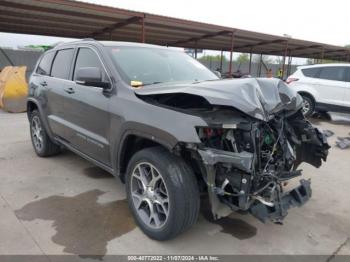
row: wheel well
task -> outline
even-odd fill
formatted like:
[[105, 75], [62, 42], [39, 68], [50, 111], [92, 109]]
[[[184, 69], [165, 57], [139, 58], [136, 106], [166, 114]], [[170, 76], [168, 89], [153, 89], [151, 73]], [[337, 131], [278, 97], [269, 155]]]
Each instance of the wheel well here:
[[137, 152], [145, 148], [147, 148], [157, 146], [161, 146], [165, 148], [164, 146], [152, 140], [142, 137], [135, 135], [128, 135], [125, 139], [123, 143], [121, 151], [118, 153], [120, 154], [118, 166], [119, 167], [119, 171], [121, 175], [121, 178], [123, 181], [127, 166], [132, 156]]
[[30, 115], [34, 110], [38, 109], [38, 107], [34, 102], [30, 101], [27, 103], [27, 114], [29, 118], [30, 116]]
[[302, 96], [306, 96], [313, 100], [313, 102], [315, 102], [315, 98], [313, 97], [314, 96], [307, 92], [302, 92], [304, 91], [298, 93]]

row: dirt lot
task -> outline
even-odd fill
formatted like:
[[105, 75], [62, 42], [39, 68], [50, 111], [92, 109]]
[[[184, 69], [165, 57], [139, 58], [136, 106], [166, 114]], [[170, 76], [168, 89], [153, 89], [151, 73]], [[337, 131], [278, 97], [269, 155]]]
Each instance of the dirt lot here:
[[305, 176], [312, 178], [313, 198], [303, 207], [290, 210], [289, 215], [285, 220], [283, 226], [270, 223], [264, 225], [249, 215], [235, 214], [228, 218], [214, 222], [208, 219], [207, 209], [203, 207], [198, 223], [190, 230], [172, 241], [159, 242], [148, 239], [135, 225], [128, 209], [125, 198], [124, 185], [102, 170], [70, 152], [65, 152], [58, 156], [44, 159], [36, 156], [30, 141], [28, 123], [25, 114], [7, 114], [0, 110], [0, 254], [170, 254], [323, 254], [329, 256], [333, 254], [350, 254], [350, 149], [342, 150], [333, 146], [337, 136], [349, 136], [350, 122], [344, 121], [332, 122], [328, 121], [312, 120], [323, 129], [329, 129], [336, 133], [329, 140], [332, 147], [328, 161], [322, 168], [316, 169], [308, 165], [303, 166]]

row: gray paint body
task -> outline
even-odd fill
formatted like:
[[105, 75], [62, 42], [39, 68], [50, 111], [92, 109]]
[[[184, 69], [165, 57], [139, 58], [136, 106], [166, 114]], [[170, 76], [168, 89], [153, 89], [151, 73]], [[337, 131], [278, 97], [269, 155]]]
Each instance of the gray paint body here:
[[[107, 43], [91, 41], [80, 41], [73, 43], [61, 45], [48, 52], [55, 52], [61, 49], [74, 48], [76, 56], [78, 47], [87, 47], [93, 49], [100, 58], [110, 79], [111, 87], [108, 91], [101, 88], [80, 85], [71, 80], [64, 80], [49, 76], [40, 75], [34, 72], [30, 81], [30, 88], [28, 102], [37, 104], [43, 122], [51, 137], [63, 143], [71, 149], [116, 175], [119, 174], [119, 163], [121, 148], [128, 135], [137, 135], [158, 142], [171, 150], [180, 142], [199, 144], [200, 142], [195, 126], [208, 126], [208, 119], [197, 115], [193, 115], [168, 108], [145, 102], [140, 96], [163, 94], [185, 93], [204, 97], [210, 104], [234, 108], [242, 112], [249, 118], [254, 118], [259, 121], [266, 121], [275, 113], [283, 109], [294, 112], [301, 107], [301, 98], [292, 90], [282, 82], [278, 80], [256, 79], [228, 80], [220, 80], [197, 83], [158, 85], [144, 87], [136, 90], [123, 81], [110, 58], [102, 45], [141, 45], [117, 42]], [[228, 123], [233, 123], [241, 116], [229, 113], [225, 119]], [[148, 45], [142, 45], [145, 48], [164, 48]], [[72, 79], [73, 65], [70, 69], [70, 79]]]

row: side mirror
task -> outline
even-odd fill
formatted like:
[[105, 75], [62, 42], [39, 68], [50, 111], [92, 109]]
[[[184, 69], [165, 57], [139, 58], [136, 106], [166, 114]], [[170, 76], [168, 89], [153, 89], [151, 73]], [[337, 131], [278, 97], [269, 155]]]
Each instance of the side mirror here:
[[78, 69], [76, 73], [75, 82], [78, 84], [89, 86], [100, 87], [106, 89], [110, 87], [110, 84], [107, 82], [103, 82], [102, 79], [102, 73], [99, 67], [82, 67]]

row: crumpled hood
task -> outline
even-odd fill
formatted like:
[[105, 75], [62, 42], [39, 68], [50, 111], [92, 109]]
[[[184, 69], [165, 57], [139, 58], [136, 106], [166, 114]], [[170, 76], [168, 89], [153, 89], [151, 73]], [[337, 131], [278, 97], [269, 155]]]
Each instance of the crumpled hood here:
[[283, 109], [289, 111], [298, 111], [302, 106], [302, 98], [295, 90], [291, 88], [282, 81], [278, 79], [258, 78], [247, 78], [243, 79], [232, 79], [209, 81], [181, 84], [171, 84], [171, 83], [148, 86], [139, 89], [135, 89], [135, 93], [142, 96], [147, 95], [156, 95], [182, 93], [201, 96], [207, 100], [211, 105], [220, 105], [233, 107], [253, 117], [261, 120], [268, 121], [274, 114], [279, 112]]

